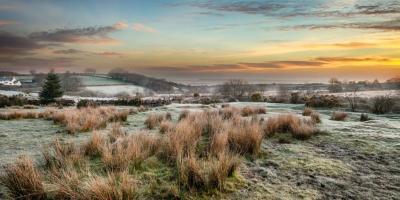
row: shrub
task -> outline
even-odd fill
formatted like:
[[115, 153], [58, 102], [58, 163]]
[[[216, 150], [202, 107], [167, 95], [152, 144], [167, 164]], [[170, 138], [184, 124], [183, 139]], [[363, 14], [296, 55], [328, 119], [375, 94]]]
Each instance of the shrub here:
[[347, 116], [348, 117], [347, 113], [339, 112], [333, 112], [331, 118], [331, 120], [340, 121], [342, 121], [346, 120]]
[[305, 105], [308, 107], [329, 107], [327, 108], [339, 107], [340, 105], [340, 101], [338, 97], [333, 95], [313, 95], [312, 97], [307, 99]]
[[395, 106], [395, 102], [393, 98], [387, 95], [388, 96], [383, 96], [375, 97], [372, 102], [372, 112], [376, 114], [384, 114], [392, 111], [393, 107]]
[[362, 122], [367, 121], [371, 120], [370, 119], [368, 115], [369, 114], [362, 113], [360, 117], [360, 121]]
[[10, 197], [17, 199], [46, 199], [46, 195], [44, 187], [42, 183], [42, 176], [34, 167], [32, 160], [26, 157], [20, 157], [15, 164], [6, 166], [3, 168], [4, 172], [0, 178], [0, 182], [6, 187]]
[[251, 101], [254, 102], [262, 102], [263, 100], [263, 96], [259, 93], [253, 93], [250, 97]]
[[93, 107], [95, 108], [99, 106], [100, 105], [96, 102], [92, 100], [88, 100], [82, 99], [84, 100], [80, 100], [77, 104], [77, 108]]

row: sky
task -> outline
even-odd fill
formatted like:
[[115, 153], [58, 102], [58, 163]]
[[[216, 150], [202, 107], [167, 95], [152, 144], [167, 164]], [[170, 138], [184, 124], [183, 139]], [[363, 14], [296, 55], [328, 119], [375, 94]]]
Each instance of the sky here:
[[377, 78], [381, 81], [400, 75], [400, 0], [296, 0], [232, 1], [222, 0], [218, 1], [132, 0], [127, 1], [111, 0], [62, 1], [30, 0], [0, 0], [0, 72], [5, 70], [26, 73], [34, 69], [38, 72], [47, 72], [52, 69], [58, 72], [68, 71], [81, 72], [88, 68], [94, 68], [101, 73], [106, 73], [115, 68], [125, 69], [129, 71], [185, 83], [199, 83], [218, 82], [235, 78], [245, 79], [250, 82], [261, 82], [265, 83], [280, 82], [296, 83], [301, 82], [326, 82], [331, 76], [344, 80], [371, 80]]

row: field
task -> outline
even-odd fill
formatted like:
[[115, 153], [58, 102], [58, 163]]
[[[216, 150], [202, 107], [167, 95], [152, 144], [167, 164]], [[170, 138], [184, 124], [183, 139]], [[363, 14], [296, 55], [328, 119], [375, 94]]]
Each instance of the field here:
[[[297, 140], [286, 134], [277, 134], [263, 139], [257, 156], [245, 156], [234, 179], [228, 179], [223, 190], [218, 192], [214, 191], [195, 193], [189, 198], [236, 199], [396, 199], [400, 194], [400, 127], [400, 116], [395, 114], [387, 115], [369, 115], [371, 120], [364, 122], [360, 122], [360, 113], [349, 113], [346, 121], [331, 121], [332, 110], [318, 109], [322, 123], [317, 125], [320, 133], [305, 140]], [[41, 151], [43, 146], [52, 142], [56, 137], [66, 141], [85, 142], [91, 136], [91, 132], [72, 135], [66, 133], [63, 127], [42, 119], [0, 120], [0, 147], [2, 151], [0, 158], [2, 165], [12, 163], [19, 155], [26, 154], [31, 155], [40, 166], [42, 162]], [[173, 122], [177, 121], [181, 112], [185, 110], [196, 112], [207, 110], [215, 110], [222, 105], [211, 106], [196, 104], [171, 104], [171, 105], [155, 108], [148, 111], [129, 115], [126, 122], [122, 123], [123, 130], [131, 134], [146, 129], [145, 122], [150, 114], [170, 113]], [[262, 103], [230, 103], [230, 107], [243, 107], [247, 106], [267, 108], [266, 114], [259, 114], [258, 117], [268, 119], [278, 115], [291, 113], [300, 116], [304, 109], [304, 105]], [[170, 176], [169, 168], [159, 164], [151, 157], [143, 162], [147, 165], [151, 163], [157, 167], [144, 170], [145, 175], [137, 174], [139, 181], [146, 176], [154, 178], [160, 182], [159, 188], [153, 189], [158, 194], [166, 184], [177, 184], [163, 176]], [[151, 134], [159, 134], [157, 129], [149, 130]], [[180, 198], [188, 198], [187, 193], [181, 193]], [[141, 195], [146, 195], [148, 191], [137, 191]], [[113, 128], [110, 124], [102, 133]]]
[[81, 75], [76, 77], [80, 78], [82, 80], [82, 84], [85, 86], [90, 86], [107, 85], [117, 85], [126, 84], [126, 83], [121, 81], [105, 77], [95, 76], [87, 76]]

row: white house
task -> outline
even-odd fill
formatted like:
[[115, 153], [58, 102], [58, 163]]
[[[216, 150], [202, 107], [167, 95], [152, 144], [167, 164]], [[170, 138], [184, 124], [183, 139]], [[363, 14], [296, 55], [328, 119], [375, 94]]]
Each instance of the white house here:
[[11, 80], [7, 78], [0, 78], [0, 85], [11, 86], [21, 86], [21, 82], [19, 81], [18, 81], [14, 76]]

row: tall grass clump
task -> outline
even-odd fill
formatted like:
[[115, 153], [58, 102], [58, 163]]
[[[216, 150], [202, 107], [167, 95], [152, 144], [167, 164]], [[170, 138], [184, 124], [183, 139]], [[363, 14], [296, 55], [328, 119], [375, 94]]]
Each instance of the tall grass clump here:
[[316, 134], [318, 131], [313, 120], [303, 119], [294, 115], [290, 114], [285, 114], [287, 115], [281, 115], [267, 119], [265, 130], [265, 134], [271, 136], [277, 133], [291, 133], [291, 135], [295, 138], [300, 139], [304, 139], [308, 138], [314, 134]]
[[245, 117], [258, 114], [266, 114], [266, 109], [262, 107], [251, 107], [247, 106], [241, 109], [241, 115]]
[[129, 114], [129, 110], [119, 110], [114, 107], [83, 107], [85, 108], [75, 109], [51, 110], [46, 111], [42, 114], [44, 118], [52, 120], [56, 123], [64, 125], [69, 133], [85, 132], [88, 131], [101, 129], [105, 128], [108, 122], [117, 122], [126, 121]]
[[157, 127], [164, 121], [171, 120], [171, 115], [170, 113], [160, 114], [153, 113], [148, 116], [144, 123], [147, 128], [149, 129], [153, 129]]
[[14, 199], [22, 199], [37, 200], [46, 199], [46, 195], [43, 183], [42, 184], [43, 179], [41, 174], [39, 172], [34, 166], [32, 160], [27, 157], [20, 157], [15, 164], [5, 166], [2, 171], [4, 171], [0, 177], [0, 181], [7, 189], [9, 196]]
[[331, 120], [340, 121], [345, 121], [348, 116], [348, 114], [343, 112], [333, 112], [331, 116]]
[[39, 112], [35, 111], [17, 110], [13, 111], [9, 111], [3, 112], [0, 113], [0, 120], [7, 120], [24, 119], [34, 119], [39, 117]]

